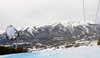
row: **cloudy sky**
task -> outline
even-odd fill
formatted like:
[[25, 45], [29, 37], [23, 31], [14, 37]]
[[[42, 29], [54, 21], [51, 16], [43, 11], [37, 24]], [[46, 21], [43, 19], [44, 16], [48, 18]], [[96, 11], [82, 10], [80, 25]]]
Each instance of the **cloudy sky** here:
[[[18, 28], [28, 26], [37, 26], [50, 25], [57, 22], [65, 21], [70, 19], [75, 20], [77, 20], [84, 21], [83, 10], [83, 0], [0, 0], [0, 30], [5, 30], [8, 25], [12, 24], [14, 27]], [[98, 4], [99, 0], [84, 0], [85, 2], [85, 12], [86, 20], [91, 21], [95, 21], [97, 9]], [[99, 20], [100, 22], [99, 18], [100, 20], [100, 8], [99, 10], [97, 21], [97, 23], [100, 23]]]

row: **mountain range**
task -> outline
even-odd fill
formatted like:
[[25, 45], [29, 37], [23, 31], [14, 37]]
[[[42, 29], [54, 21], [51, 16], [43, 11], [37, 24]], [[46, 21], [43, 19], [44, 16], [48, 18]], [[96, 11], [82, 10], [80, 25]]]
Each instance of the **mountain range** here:
[[[32, 47], [38, 48], [42, 48], [45, 49], [49, 47], [55, 47], [60, 48], [57, 46], [65, 45], [66, 49], [67, 47], [71, 47], [75, 46], [76, 47], [82, 45], [86, 45], [88, 46], [91, 42], [96, 41], [98, 40], [100, 33], [100, 24], [96, 24], [89, 22], [83, 22], [77, 21], [70, 20], [66, 21], [60, 22], [50, 25], [47, 25], [39, 27], [34, 26], [32, 27], [27, 27], [23, 28], [22, 32], [19, 38], [19, 41], [20, 43], [25, 42], [30, 42], [30, 43], [29, 45], [25, 45], [25, 47], [29, 48], [29, 47], [33, 48]], [[7, 41], [5, 38], [4, 32], [3, 34], [0, 34], [0, 44], [2, 45], [11, 44], [9, 40]]]

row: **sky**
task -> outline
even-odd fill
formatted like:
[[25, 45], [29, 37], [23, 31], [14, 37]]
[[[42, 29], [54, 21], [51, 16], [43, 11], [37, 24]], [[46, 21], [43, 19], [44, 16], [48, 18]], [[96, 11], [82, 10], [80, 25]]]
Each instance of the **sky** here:
[[[58, 22], [65, 21], [70, 19], [75, 20], [84, 21], [83, 8], [83, 0], [0, 0], [0, 30], [6, 30], [6, 28], [8, 25], [12, 25], [17, 28], [19, 28], [29, 26], [39, 26], [50, 25]], [[97, 9], [99, 0], [84, 0], [85, 12], [85, 17], [86, 19], [84, 20], [89, 21], [95, 21]], [[100, 8], [98, 14], [98, 15], [96, 23], [100, 23], [100, 16], [99, 12], [100, 14]]]

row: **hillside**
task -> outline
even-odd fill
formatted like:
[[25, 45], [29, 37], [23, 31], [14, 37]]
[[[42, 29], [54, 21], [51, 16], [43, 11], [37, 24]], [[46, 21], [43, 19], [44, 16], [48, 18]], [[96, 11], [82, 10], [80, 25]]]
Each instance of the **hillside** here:
[[29, 53], [25, 53], [13, 54], [8, 55], [0, 56], [0, 58], [100, 58], [100, 46], [91, 46], [93, 47], [90, 46], [88, 47], [83, 47], [75, 48], [67, 49], [59, 50], [45, 51], [41, 51]]

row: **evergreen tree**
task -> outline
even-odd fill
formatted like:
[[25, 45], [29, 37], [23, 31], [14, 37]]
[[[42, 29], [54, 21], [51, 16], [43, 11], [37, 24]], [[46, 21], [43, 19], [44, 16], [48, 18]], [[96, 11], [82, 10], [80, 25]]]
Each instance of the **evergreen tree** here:
[[100, 39], [99, 37], [97, 45], [100, 45]]

